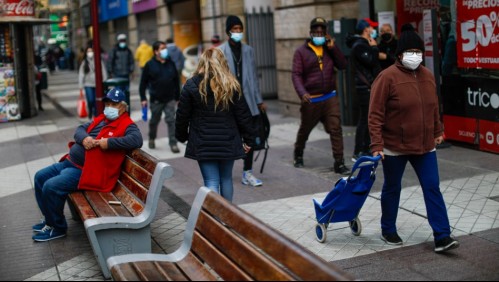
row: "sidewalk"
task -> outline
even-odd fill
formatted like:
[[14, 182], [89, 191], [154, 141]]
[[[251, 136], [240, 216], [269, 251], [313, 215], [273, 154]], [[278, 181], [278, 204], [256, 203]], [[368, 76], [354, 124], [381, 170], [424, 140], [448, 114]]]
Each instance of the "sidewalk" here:
[[[362, 234], [358, 237], [351, 235], [348, 225], [342, 223], [330, 225], [325, 244], [315, 241], [315, 219], [312, 198], [322, 200], [340, 176], [331, 172], [332, 160], [328, 134], [319, 128], [313, 131], [307, 144], [304, 169], [295, 169], [292, 164], [293, 143], [299, 124], [299, 119], [281, 116], [278, 112], [278, 101], [267, 101], [272, 125], [268, 160], [263, 174], [259, 173], [261, 160], [256, 161], [254, 171], [265, 182], [263, 187], [249, 188], [240, 184], [242, 162], [237, 162], [234, 171], [235, 194], [234, 203], [319, 255], [344, 269], [360, 280], [499, 280], [499, 155], [482, 152], [457, 145], [438, 151], [442, 192], [447, 205], [453, 233], [460, 241], [462, 247], [443, 256], [433, 253], [433, 238], [427, 221], [422, 194], [416, 177], [411, 168], [407, 169], [404, 179], [398, 222], [399, 234], [405, 240], [402, 247], [390, 247], [380, 240], [380, 191], [383, 178], [382, 167], [378, 169], [377, 180], [359, 216], [362, 222]], [[68, 219], [69, 229], [67, 238], [42, 243], [33, 243], [31, 226], [41, 218], [34, 198], [32, 181], [36, 171], [55, 162], [64, 154], [77, 126], [86, 121], [76, 118], [77, 74], [69, 72], [58, 72], [50, 77], [49, 88], [43, 102], [44, 111], [34, 118], [12, 123], [0, 124], [0, 214], [0, 254], [0, 280], [34, 280], [51, 281], [74, 280], [103, 280], [81, 223]], [[165, 124], [161, 122], [158, 135], [164, 137], [156, 141], [157, 149], [151, 151], [147, 147], [148, 124], [142, 121], [136, 81], [132, 85], [132, 118], [136, 121], [144, 136], [144, 150], [174, 166], [174, 177], [165, 183], [155, 220], [152, 226], [154, 253], [166, 253], [176, 249], [183, 238], [183, 231], [190, 206], [202, 181], [198, 166], [194, 161], [183, 158], [183, 154], [172, 154], [169, 149]], [[354, 142], [355, 127], [344, 127], [345, 156], [348, 165]], [[183, 153], [186, 146], [179, 145]]]

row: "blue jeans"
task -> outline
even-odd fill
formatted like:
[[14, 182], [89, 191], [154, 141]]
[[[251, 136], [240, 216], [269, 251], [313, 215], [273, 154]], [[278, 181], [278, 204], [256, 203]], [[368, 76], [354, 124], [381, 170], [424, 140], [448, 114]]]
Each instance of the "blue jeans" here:
[[88, 115], [89, 119], [97, 115], [96, 106], [96, 88], [94, 87], [84, 87], [85, 91], [88, 109]]
[[67, 223], [64, 214], [64, 207], [68, 194], [77, 190], [82, 171], [67, 160], [64, 161], [54, 164], [39, 171], [35, 174], [34, 182], [35, 186], [35, 194], [38, 205], [42, 213], [45, 218], [46, 224], [60, 231], [67, 231]]
[[219, 194], [230, 202], [233, 198], [233, 188], [232, 173], [234, 164], [234, 160], [230, 160], [224, 161], [198, 161], [203, 178], [205, 186], [210, 189]]
[[386, 235], [396, 233], [396, 221], [398, 213], [400, 199], [402, 178], [407, 162], [411, 164], [415, 171], [422, 187], [427, 214], [429, 223], [433, 231], [435, 242], [446, 237], [450, 236], [450, 225], [444, 200], [440, 191], [438, 167], [436, 152], [431, 152], [421, 155], [385, 156], [385, 160], [383, 160], [384, 184], [382, 189], [381, 200], [382, 212], [381, 223], [382, 233]]

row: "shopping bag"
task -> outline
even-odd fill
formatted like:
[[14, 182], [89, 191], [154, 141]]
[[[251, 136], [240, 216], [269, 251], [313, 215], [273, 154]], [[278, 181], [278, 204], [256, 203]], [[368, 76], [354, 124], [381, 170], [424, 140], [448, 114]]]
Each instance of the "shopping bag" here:
[[77, 111], [78, 117], [82, 118], [86, 118], [88, 115], [86, 103], [85, 97], [82, 90], [80, 90], [80, 95], [77, 101]]

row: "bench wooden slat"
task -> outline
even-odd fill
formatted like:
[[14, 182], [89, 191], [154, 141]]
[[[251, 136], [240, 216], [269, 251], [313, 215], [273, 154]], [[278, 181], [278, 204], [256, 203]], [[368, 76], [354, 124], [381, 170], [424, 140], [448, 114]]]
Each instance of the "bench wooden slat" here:
[[174, 263], [166, 262], [159, 262], [144, 261], [140, 262], [131, 262], [132, 267], [136, 272], [141, 281], [187, 281], [188, 279], [180, 270]]
[[133, 151], [127, 155], [127, 159], [131, 159], [136, 162], [142, 167], [146, 169], [151, 175], [153, 174], [155, 169], [158, 162], [158, 160], [144, 151], [140, 150], [135, 150]]
[[223, 280], [230, 281], [249, 281], [253, 280], [249, 275], [242, 270], [232, 261], [228, 258], [208, 240], [195, 230], [194, 234], [191, 251], [203, 261], [204, 263], [213, 268], [213, 269]]
[[91, 218], [95, 218], [98, 216], [97, 215], [89, 203], [82, 191], [78, 191], [70, 194], [69, 193], [69, 197], [79, 216], [83, 221]]
[[130, 217], [131, 215], [129, 211], [121, 205], [110, 205], [107, 201], [115, 201], [117, 200], [112, 193], [102, 193], [94, 191], [85, 191], [84, 193], [87, 199], [98, 217], [111, 216], [115, 216]]
[[152, 174], [143, 167], [140, 166], [140, 164], [131, 159], [127, 158], [123, 164], [122, 169], [122, 173], [119, 178], [123, 178], [126, 174], [126, 176], [131, 177], [143, 187], [147, 190], [151, 183], [152, 178]]
[[133, 216], [137, 216], [138, 215], [144, 210], [144, 206], [143, 202], [139, 201], [134, 197], [131, 195], [127, 189], [123, 187], [121, 183], [117, 183], [117, 184], [113, 191], [114, 196], [120, 201], [121, 201], [123, 205]]
[[217, 277], [212, 274], [203, 264], [202, 262], [191, 253], [189, 253], [184, 259], [177, 263], [178, 266], [185, 274], [188, 277], [193, 281], [216, 281]]
[[119, 182], [138, 198], [138, 199], [144, 203], [146, 202], [148, 192], [148, 188], [147, 188], [142, 184], [133, 178], [130, 174], [123, 172], [122, 172], [121, 176], [120, 174]]
[[[287, 272], [274, 260], [269, 259], [266, 255], [262, 253], [244, 239], [248, 235], [234, 233], [232, 229], [227, 226], [222, 224], [204, 211], [200, 212], [196, 228], [203, 236], [210, 238], [210, 243], [213, 245], [229, 259], [235, 262], [239, 270], [240, 269], [249, 275], [252, 280], [262, 280], [281, 281], [286, 280], [288, 281], [297, 279]], [[252, 229], [248, 232], [254, 232]], [[269, 245], [271, 242], [267, 242]]]
[[346, 276], [343, 271], [337, 268], [332, 264], [325, 264], [324, 261], [308, 250], [298, 245], [277, 231], [271, 228], [234, 205], [230, 205], [221, 197], [209, 192], [203, 204], [203, 209], [221, 220], [225, 224], [250, 241], [258, 248], [262, 249], [269, 256], [283, 264], [287, 269], [298, 277], [305, 277], [310, 280], [321, 281], [326, 280], [330, 280], [334, 277], [337, 280], [343, 280]]

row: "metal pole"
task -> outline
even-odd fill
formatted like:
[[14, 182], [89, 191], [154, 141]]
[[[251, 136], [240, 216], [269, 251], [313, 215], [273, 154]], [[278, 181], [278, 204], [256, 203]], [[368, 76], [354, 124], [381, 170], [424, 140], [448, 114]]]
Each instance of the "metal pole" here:
[[103, 97], [103, 88], [101, 59], [101, 55], [99, 26], [98, 9], [98, 0], [91, 0], [91, 12], [93, 35], [93, 45], [94, 57], [96, 88], [96, 103], [97, 115], [103, 113], [104, 106], [102, 101]]

